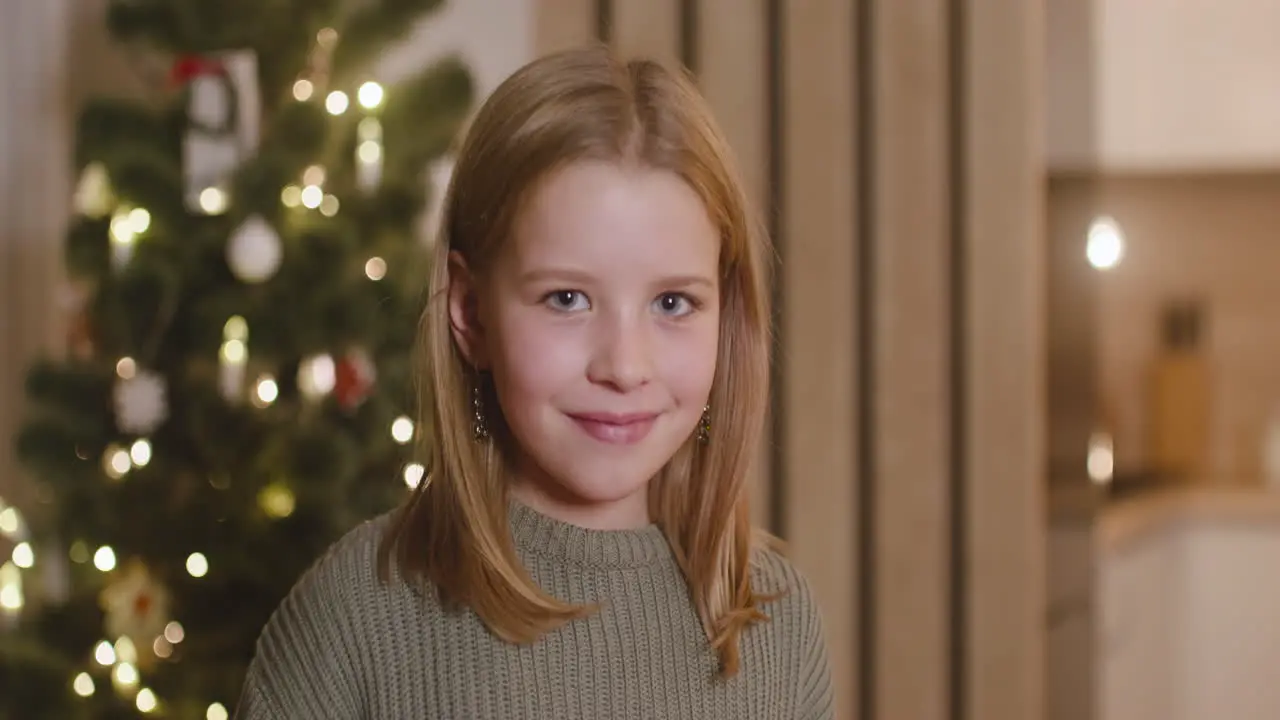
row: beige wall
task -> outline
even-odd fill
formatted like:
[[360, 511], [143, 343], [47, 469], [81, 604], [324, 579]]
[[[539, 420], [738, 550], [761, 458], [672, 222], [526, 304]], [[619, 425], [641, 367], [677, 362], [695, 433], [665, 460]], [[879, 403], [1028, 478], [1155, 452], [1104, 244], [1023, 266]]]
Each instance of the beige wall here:
[[788, 0], [659, 0], [540, 0], [538, 48], [543, 51], [596, 39], [598, 28], [621, 51], [679, 61], [691, 35], [699, 80], [740, 156], [753, 195], [773, 222], [779, 253], [780, 341], [771, 467], [756, 489], [762, 518], [789, 541], [793, 556], [811, 579], [823, 606], [841, 717], [868, 720], [1035, 720], [1044, 714], [1044, 379], [1045, 305], [1042, 3], [1020, 0], [962, 3], [886, 0], [862, 4]]
[[1110, 214], [1122, 225], [1128, 246], [1122, 265], [1106, 273], [1091, 271], [1097, 346], [1091, 349], [1098, 368], [1099, 418], [1113, 422], [1118, 466], [1126, 470], [1141, 470], [1148, 460], [1144, 447], [1149, 419], [1146, 411], [1151, 364], [1157, 353], [1160, 305], [1169, 299], [1189, 296], [1204, 299], [1207, 308], [1205, 346], [1211, 369], [1210, 393], [1209, 482], [1251, 482], [1259, 479], [1264, 424], [1280, 409], [1280, 324], [1276, 319], [1280, 309], [1280, 245], [1274, 237], [1280, 221], [1280, 173], [1055, 179], [1050, 197], [1055, 241], [1074, 248], [1075, 262], [1082, 264], [1085, 228], [1095, 214]]
[[27, 366], [41, 351], [59, 348], [63, 322], [55, 304], [61, 269], [61, 243], [66, 221], [70, 187], [70, 139], [72, 135], [67, 92], [70, 4], [64, 0], [37, 3], [22, 3], [6, 9], [5, 21], [0, 24], [0, 166], [0, 497], [24, 505], [32, 499], [31, 489], [22, 479], [13, 450], [13, 437], [19, 423], [24, 399], [23, 385]]

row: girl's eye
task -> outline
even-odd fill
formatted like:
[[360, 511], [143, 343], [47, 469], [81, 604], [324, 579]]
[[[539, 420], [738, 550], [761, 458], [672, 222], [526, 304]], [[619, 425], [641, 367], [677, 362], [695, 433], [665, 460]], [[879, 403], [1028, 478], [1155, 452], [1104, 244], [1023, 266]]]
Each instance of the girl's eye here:
[[679, 293], [664, 293], [658, 297], [655, 301], [657, 309], [661, 314], [674, 317], [679, 317], [687, 315], [696, 309], [695, 303], [686, 295]]
[[584, 294], [575, 290], [558, 290], [550, 293], [544, 298], [544, 302], [553, 309], [567, 312], [585, 309], [588, 305]]

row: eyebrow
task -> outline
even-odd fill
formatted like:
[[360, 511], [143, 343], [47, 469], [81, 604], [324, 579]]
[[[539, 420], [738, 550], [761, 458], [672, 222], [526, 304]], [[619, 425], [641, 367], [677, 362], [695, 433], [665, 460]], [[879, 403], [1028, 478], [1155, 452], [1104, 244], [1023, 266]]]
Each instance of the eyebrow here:
[[[530, 270], [523, 273], [518, 277], [521, 284], [536, 284], [555, 281], [561, 281], [579, 284], [588, 284], [593, 280], [593, 276], [588, 272], [579, 269], [550, 267]], [[712, 290], [715, 286], [714, 280], [707, 276], [695, 274], [663, 276], [654, 284], [663, 287], [687, 288], [700, 286]]]

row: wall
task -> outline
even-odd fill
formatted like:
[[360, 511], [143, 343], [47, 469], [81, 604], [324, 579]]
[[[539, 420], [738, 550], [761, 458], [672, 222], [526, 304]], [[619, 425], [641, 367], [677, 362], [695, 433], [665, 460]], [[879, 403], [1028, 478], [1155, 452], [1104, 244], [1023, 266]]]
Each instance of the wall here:
[[23, 3], [6, 10], [6, 20], [0, 24], [0, 166], [0, 348], [0, 492], [16, 504], [31, 501], [30, 489], [19, 480], [11, 439], [16, 428], [23, 397], [24, 368], [38, 353], [58, 347], [62, 324], [57, 308], [60, 268], [60, 247], [70, 192], [68, 139], [71, 133], [66, 82], [68, 62], [70, 3], [58, 0], [38, 3]]
[[1280, 408], [1280, 324], [1275, 321], [1280, 312], [1280, 243], [1275, 242], [1275, 229], [1280, 226], [1280, 174], [1060, 179], [1051, 185], [1050, 204], [1054, 242], [1073, 247], [1077, 259], [1083, 258], [1084, 233], [1093, 214], [1112, 214], [1125, 230], [1127, 255], [1116, 269], [1077, 280], [1093, 284], [1093, 307], [1083, 306], [1094, 322], [1100, 409], [1115, 422], [1117, 465], [1129, 469], [1144, 467], [1148, 371], [1156, 350], [1160, 304], [1168, 298], [1192, 295], [1205, 299], [1208, 309], [1206, 347], [1212, 366], [1211, 393], [1210, 482], [1253, 482], [1260, 473], [1262, 424]]
[[380, 81], [389, 82], [419, 69], [433, 59], [452, 54], [461, 56], [472, 73], [479, 99], [487, 96], [508, 75], [534, 56], [534, 0], [446, 0], [440, 10], [420, 20], [412, 33], [401, 43], [387, 52], [375, 73]]
[[1280, 93], [1270, 91], [1280, 70], [1280, 43], [1275, 42], [1275, 28], [1280, 27], [1280, 3], [1275, 0], [1168, 0], [1156, 4], [1145, 0], [1049, 0], [1048, 105], [1048, 140], [1050, 163], [1054, 169], [1157, 170], [1255, 169], [1280, 167]]

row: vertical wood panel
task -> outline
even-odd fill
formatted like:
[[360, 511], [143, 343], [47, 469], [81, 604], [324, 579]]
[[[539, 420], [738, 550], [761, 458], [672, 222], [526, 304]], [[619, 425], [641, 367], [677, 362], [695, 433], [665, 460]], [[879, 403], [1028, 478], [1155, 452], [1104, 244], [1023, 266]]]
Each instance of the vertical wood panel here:
[[788, 0], [784, 3], [782, 143], [785, 152], [782, 176], [783, 225], [781, 230], [782, 262], [782, 412], [785, 422], [781, 449], [787, 500], [785, 504], [787, 535], [794, 559], [811, 580], [824, 612], [838, 717], [853, 718], [857, 704], [857, 559], [854, 521], [857, 516], [855, 377], [856, 296], [854, 210], [853, 4]]
[[872, 59], [874, 143], [872, 211], [874, 389], [873, 418], [875, 530], [874, 706], [876, 719], [944, 720], [949, 708], [949, 597], [950, 389], [949, 258], [950, 236], [947, 8], [946, 0], [878, 0], [874, 6]]
[[969, 550], [966, 719], [971, 720], [1033, 720], [1044, 717], [1046, 511], [1045, 507], [1045, 293], [1044, 75], [1041, 60], [1044, 56], [1043, 0], [996, 0], [968, 3], [962, 29], [966, 32], [965, 162], [967, 259], [965, 264], [968, 410], [964, 420], [968, 438], [967, 539]]
[[595, 0], [535, 0], [535, 39], [534, 46], [536, 54], [541, 55], [590, 43], [596, 41]]
[[[699, 84], [733, 149], [753, 210], [763, 223], [769, 208], [768, 56], [766, 18], [768, 0], [703, 0], [699, 6], [696, 41], [699, 64]], [[759, 526], [768, 527], [770, 514], [769, 470], [772, 456], [770, 441], [762, 444], [758, 475], [751, 479], [751, 499], [754, 517]]]
[[623, 57], [644, 56], [652, 58], [674, 67], [679, 64], [681, 52], [681, 13], [679, 0], [612, 0], [612, 44]]

